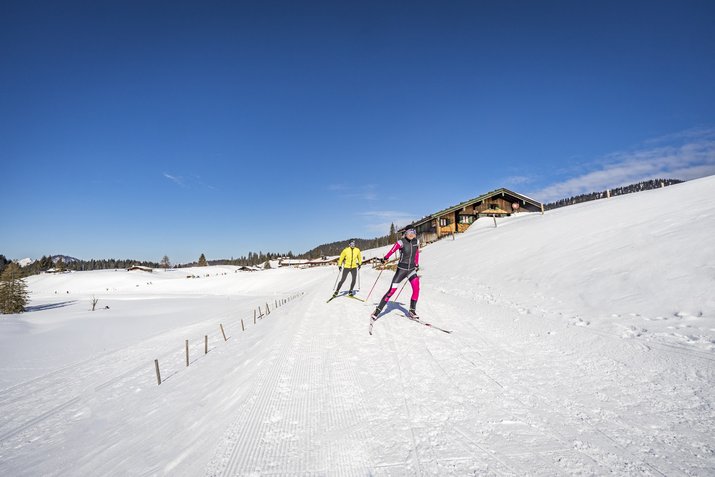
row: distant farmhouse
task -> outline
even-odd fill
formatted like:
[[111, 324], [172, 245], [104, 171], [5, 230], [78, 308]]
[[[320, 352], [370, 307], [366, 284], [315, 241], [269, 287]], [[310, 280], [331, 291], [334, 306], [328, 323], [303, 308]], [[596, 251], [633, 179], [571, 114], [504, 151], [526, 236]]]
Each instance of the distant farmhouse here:
[[336, 263], [339, 257], [338, 256], [332, 257], [327, 257], [325, 256], [320, 258], [310, 260], [306, 259], [294, 259], [284, 258], [280, 259], [279, 264], [280, 268], [281, 267], [309, 268], [319, 266], [324, 266], [334, 264]]
[[400, 229], [400, 233], [410, 228], [415, 228], [422, 243], [433, 242], [447, 235], [464, 232], [480, 217], [508, 216], [518, 212], [544, 212], [543, 204], [528, 197], [504, 188], [501, 188], [429, 215]]
[[127, 271], [142, 271], [150, 273], [154, 272], [153, 271], [153, 269], [149, 267], [137, 265], [134, 265], [127, 268]]

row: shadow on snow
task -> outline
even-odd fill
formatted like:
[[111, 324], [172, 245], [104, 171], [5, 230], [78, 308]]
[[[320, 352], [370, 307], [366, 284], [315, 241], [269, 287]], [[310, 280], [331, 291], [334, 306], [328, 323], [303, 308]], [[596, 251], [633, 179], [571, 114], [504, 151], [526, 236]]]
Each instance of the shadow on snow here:
[[72, 300], [70, 301], [66, 301], [54, 303], [45, 304], [41, 305], [29, 306], [25, 308], [25, 312], [34, 312], [46, 310], [50, 309], [61, 308], [72, 305], [78, 301], [76, 300]]

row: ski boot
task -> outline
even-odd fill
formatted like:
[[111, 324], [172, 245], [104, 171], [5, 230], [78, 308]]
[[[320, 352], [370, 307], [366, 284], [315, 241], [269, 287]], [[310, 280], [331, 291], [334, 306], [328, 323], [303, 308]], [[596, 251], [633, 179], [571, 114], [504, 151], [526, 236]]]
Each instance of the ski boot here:
[[416, 304], [417, 304], [416, 300], [411, 300], [410, 307], [407, 317], [413, 320], [419, 320], [419, 316], [416, 312]]
[[370, 318], [369, 327], [369, 334], [372, 335], [373, 333], [373, 326], [377, 319], [381, 311], [379, 308], [376, 308], [374, 312], [372, 314]]

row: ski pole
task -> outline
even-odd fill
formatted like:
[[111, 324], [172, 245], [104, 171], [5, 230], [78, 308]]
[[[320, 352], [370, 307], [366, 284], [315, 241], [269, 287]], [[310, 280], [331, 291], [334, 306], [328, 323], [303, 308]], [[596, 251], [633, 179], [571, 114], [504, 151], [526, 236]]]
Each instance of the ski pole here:
[[335, 281], [334, 285], [332, 289], [335, 290], [336, 288], [337, 283], [340, 276], [340, 271], [341, 273], [340, 267], [338, 270], [338, 274]]
[[[406, 284], [410, 281], [410, 279], [406, 279], [396, 297], [395, 298], [395, 302], [399, 296], [404, 288], [405, 288]], [[417, 278], [419, 278], [419, 275], [416, 275]]]
[[384, 270], [384, 268], [383, 268], [378, 275], [378, 276], [367, 297], [365, 300], [367, 302], [369, 299], [369, 297], [374, 289], [381, 275]]
[[399, 291], [397, 295], [394, 300], [396, 302], [400, 295], [402, 291], [406, 285], [409, 280], [405, 280], [405, 281]]

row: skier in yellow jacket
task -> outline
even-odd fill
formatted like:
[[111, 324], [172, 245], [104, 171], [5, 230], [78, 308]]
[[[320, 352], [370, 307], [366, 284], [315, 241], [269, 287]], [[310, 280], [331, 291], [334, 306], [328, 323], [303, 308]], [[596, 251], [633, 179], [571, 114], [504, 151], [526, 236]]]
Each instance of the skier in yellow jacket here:
[[355, 241], [351, 240], [348, 247], [343, 250], [338, 260], [339, 269], [343, 272], [342, 277], [332, 297], [336, 297], [349, 273], [351, 274], [351, 282], [349, 294], [354, 297], [355, 293], [355, 286], [357, 275], [357, 270], [361, 267], [362, 261], [361, 251], [355, 245]]

